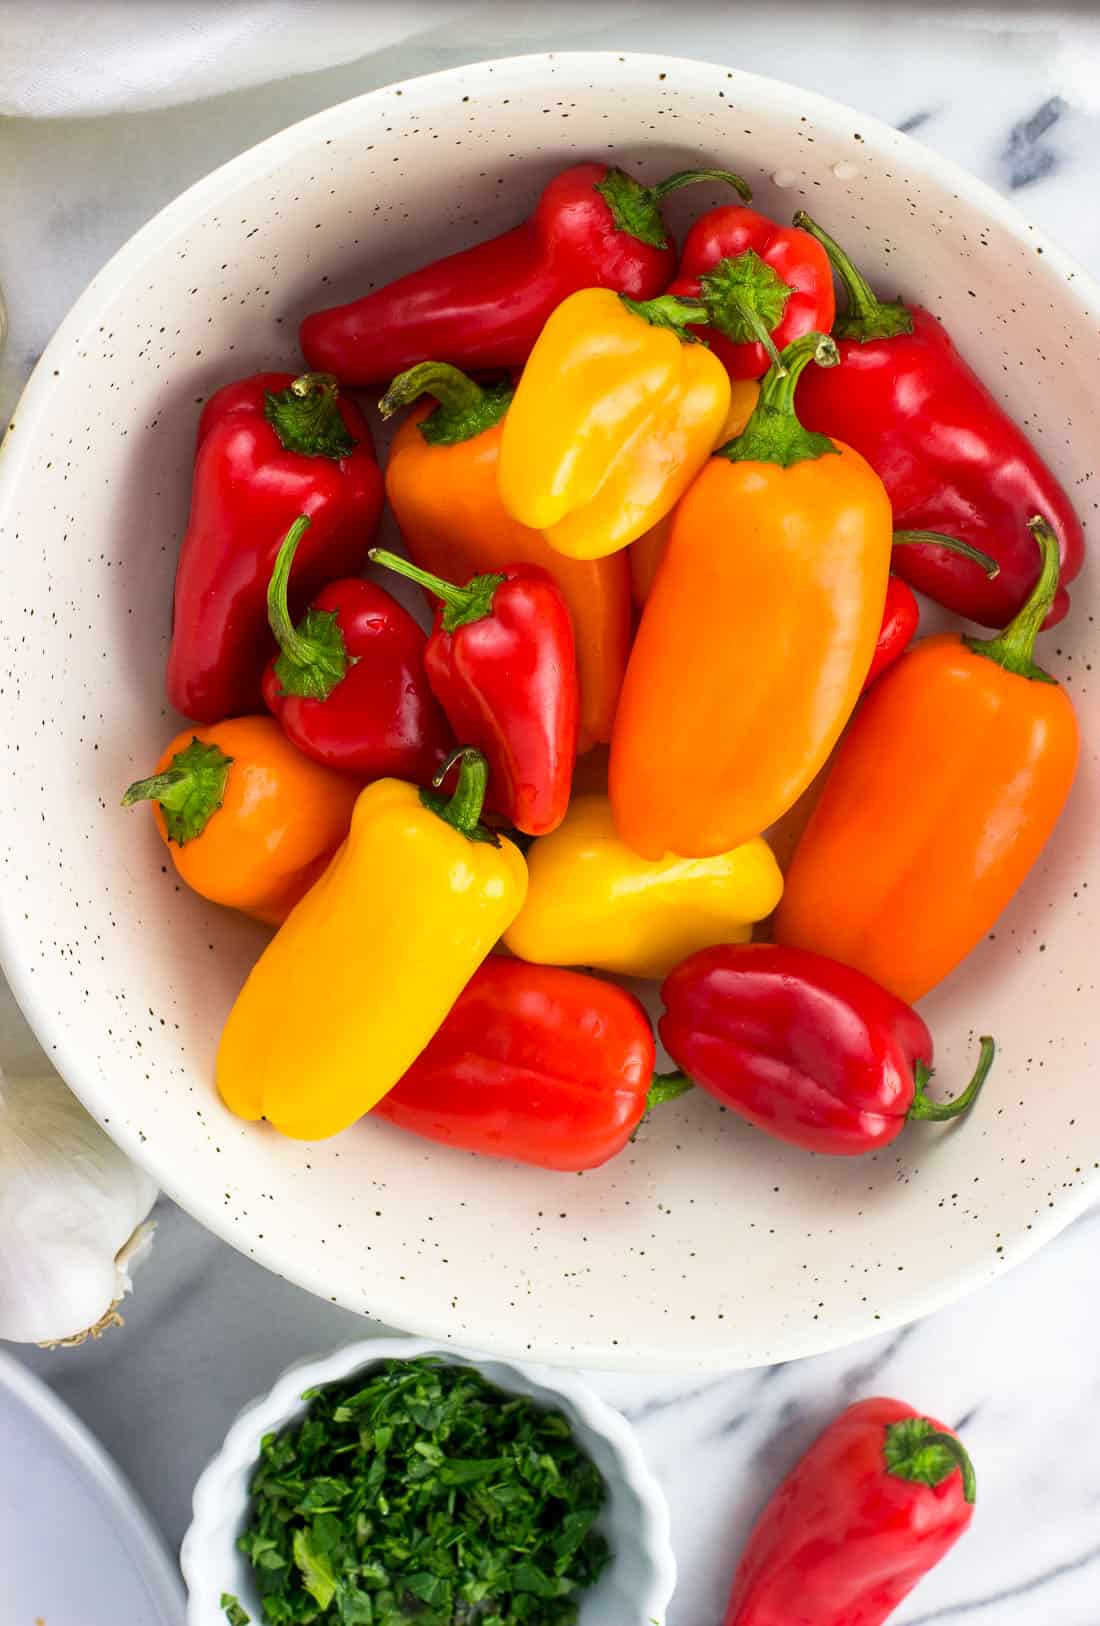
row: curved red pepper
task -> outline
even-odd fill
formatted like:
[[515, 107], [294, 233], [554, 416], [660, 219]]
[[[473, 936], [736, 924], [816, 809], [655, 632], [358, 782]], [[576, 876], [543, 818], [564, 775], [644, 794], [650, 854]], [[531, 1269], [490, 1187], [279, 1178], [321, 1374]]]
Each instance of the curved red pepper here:
[[194, 466], [190, 517], [178, 560], [166, 681], [170, 704], [189, 718], [206, 723], [262, 708], [261, 677], [274, 645], [268, 625], [266, 595], [277, 551], [295, 516], [305, 513], [312, 521], [296, 572], [294, 607], [299, 612], [328, 580], [361, 569], [381, 512], [384, 491], [367, 423], [354, 403], [339, 396], [332, 379], [263, 372], [220, 389], [206, 404], [200, 419]]
[[692, 329], [707, 341], [734, 380], [761, 378], [783, 347], [810, 332], [830, 332], [835, 316], [835, 294], [828, 254], [812, 236], [796, 227], [783, 227], [757, 211], [742, 206], [725, 206], [708, 211], [695, 222], [685, 240], [676, 277], [668, 291], [683, 298], [699, 298], [708, 282], [722, 295], [722, 308], [738, 313], [716, 326]]
[[[473, 976], [439, 1030], [398, 1084], [374, 1106], [372, 1114], [427, 1138], [469, 1151], [568, 1172], [598, 1167], [623, 1149], [647, 1110], [656, 1053], [649, 1022], [640, 1004], [621, 988], [583, 973], [490, 956]], [[673, 1084], [666, 1094], [678, 1094], [680, 1086]]]
[[910, 1119], [942, 1121], [961, 1115], [974, 1103], [993, 1061], [993, 1040], [983, 1037], [981, 1059], [970, 1085], [950, 1103], [936, 1104], [926, 1094], [934, 1050], [929, 1030], [915, 1011], [860, 972], [808, 951], [763, 943], [712, 947], [689, 957], [667, 977], [660, 990], [666, 1009], [659, 1023], [660, 1037], [671, 1057], [687, 1076], [745, 1119], [779, 1139], [821, 1154], [857, 1156], [890, 1145]]
[[919, 606], [911, 586], [892, 573], [888, 579], [882, 622], [874, 654], [863, 687], [864, 693], [876, 679], [902, 655], [916, 634], [920, 618]]
[[644, 301], [662, 292], [673, 274], [676, 253], [661, 219], [659, 200], [675, 187], [706, 179], [728, 182], [746, 199], [751, 195], [744, 181], [724, 170], [684, 171], [648, 188], [618, 169], [601, 163], [581, 163], [561, 172], [543, 189], [533, 217], [505, 233], [415, 271], [349, 304], [316, 312], [302, 322], [299, 341], [310, 366], [333, 372], [343, 383], [363, 385], [387, 382], [416, 363], [430, 359], [473, 370], [505, 369], [523, 364], [549, 314], [567, 296], [586, 287], [606, 287]]
[[303, 516], [290, 529], [277, 556], [268, 594], [271, 629], [281, 651], [269, 664], [263, 678], [263, 698], [293, 744], [312, 759], [367, 781], [390, 776], [429, 786], [450, 745], [446, 724], [433, 697], [425, 670], [426, 635], [404, 608], [378, 585], [361, 579], [337, 580], [324, 588], [296, 628], [287, 605], [287, 582], [310, 520]]
[[533, 836], [547, 834], [561, 823], [569, 804], [578, 737], [579, 691], [572, 619], [563, 595], [547, 571], [536, 565], [511, 565], [498, 573], [474, 576], [460, 588], [384, 550], [371, 550], [371, 559], [413, 580], [442, 600], [424, 656], [428, 679], [456, 737], [478, 748], [490, 763], [489, 803], [519, 830]]
[[834, 1419], [779, 1487], [754, 1527], [738, 1568], [722, 1626], [881, 1626], [920, 1580], [947, 1554], [971, 1523], [976, 1492], [974, 1471], [968, 1455], [953, 1431], [896, 1400], [875, 1397], [855, 1403]]
[[1084, 534], [1067, 493], [1022, 430], [1012, 421], [960, 354], [939, 320], [922, 307], [880, 302], [837, 244], [801, 212], [794, 219], [823, 242], [848, 293], [848, 312], [834, 326], [841, 360], [834, 369], [809, 368], [798, 383], [797, 408], [805, 427], [844, 440], [865, 455], [888, 488], [897, 527], [947, 532], [990, 555], [1001, 568], [992, 579], [966, 559], [934, 547], [909, 547], [894, 565], [899, 574], [934, 601], [987, 627], [1004, 628], [1020, 609], [1038, 580], [1039, 564], [1027, 521], [1044, 516], [1060, 540], [1061, 586], [1044, 625], [1056, 625], [1069, 610], [1066, 586], [1078, 575], [1084, 560]]

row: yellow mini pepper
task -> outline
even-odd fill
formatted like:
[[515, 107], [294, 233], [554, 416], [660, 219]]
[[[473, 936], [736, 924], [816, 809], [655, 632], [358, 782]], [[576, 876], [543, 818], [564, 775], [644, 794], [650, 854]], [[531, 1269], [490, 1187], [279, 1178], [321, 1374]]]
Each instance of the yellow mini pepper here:
[[484, 757], [468, 748], [454, 754], [461, 762], [457, 788], [451, 800], [395, 779], [378, 780], [359, 794], [347, 839], [320, 880], [297, 906], [252, 970], [225, 1024], [217, 1059], [217, 1087], [228, 1109], [244, 1119], [266, 1118], [284, 1135], [310, 1140], [328, 1137], [351, 1125], [389, 1091], [432, 1037], [464, 986], [522, 906], [528, 881], [524, 859], [514, 844], [491, 833], [479, 823], [488, 774]]
[[504, 937], [507, 946], [515, 956], [537, 964], [582, 965], [628, 976], [661, 978], [687, 956], [706, 946], [750, 940], [752, 922], [765, 918], [778, 904], [784, 883], [769, 846], [759, 837], [730, 852], [703, 859], [684, 860], [671, 854], [653, 863], [638, 856], [618, 837], [606, 795], [576, 797], [558, 830], [535, 841], [528, 852], [529, 886], [526, 902]]
[[528, 360], [504, 424], [499, 461], [499, 491], [505, 507], [515, 520], [542, 532], [553, 547], [574, 558], [597, 558], [624, 548], [668, 513], [706, 462], [727, 416], [731, 386], [724, 367], [704, 345], [691, 339], [686, 325], [708, 320], [704, 304], [665, 295], [641, 304], [606, 289], [585, 289], [566, 298], [549, 317]]

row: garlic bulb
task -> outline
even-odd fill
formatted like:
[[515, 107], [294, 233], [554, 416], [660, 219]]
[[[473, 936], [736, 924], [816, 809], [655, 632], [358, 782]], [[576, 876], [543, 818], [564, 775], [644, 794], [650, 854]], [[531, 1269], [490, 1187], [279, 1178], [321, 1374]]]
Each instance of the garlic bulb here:
[[145, 1222], [157, 1196], [155, 1184], [123, 1155], [57, 1076], [18, 1078], [0, 1076], [0, 1339], [42, 1343], [79, 1342], [117, 1320], [117, 1303], [130, 1288], [130, 1270], [144, 1250], [153, 1227]]

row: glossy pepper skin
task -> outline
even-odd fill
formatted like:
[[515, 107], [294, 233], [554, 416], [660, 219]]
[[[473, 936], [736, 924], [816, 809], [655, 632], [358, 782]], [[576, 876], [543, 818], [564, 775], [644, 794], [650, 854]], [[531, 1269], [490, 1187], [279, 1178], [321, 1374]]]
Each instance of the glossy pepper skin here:
[[500, 235], [417, 270], [349, 304], [313, 313], [302, 323], [299, 341], [311, 367], [332, 373], [347, 385], [381, 384], [415, 364], [432, 358], [479, 371], [522, 366], [548, 316], [567, 296], [582, 288], [603, 287], [643, 300], [661, 292], [675, 272], [675, 250], [661, 219], [660, 201], [668, 192], [700, 179], [732, 184], [745, 199], [750, 195], [744, 181], [724, 170], [683, 171], [650, 188], [616, 168], [600, 163], [580, 163], [561, 172], [546, 186], [530, 219]]
[[889, 1145], [910, 1120], [948, 1121], [970, 1110], [993, 1062], [993, 1041], [983, 1038], [981, 1060], [971, 1083], [951, 1103], [935, 1104], [925, 1093], [932, 1071], [933, 1042], [927, 1026], [914, 1010], [858, 971], [808, 951], [764, 943], [709, 947], [685, 960], [666, 979], [660, 992], [666, 1008], [658, 1026], [663, 1044], [680, 1070], [737, 1114], [774, 1137], [820, 1154], [857, 1157]]
[[598, 1167], [623, 1149], [647, 1110], [656, 1056], [651, 1028], [641, 1005], [625, 990], [593, 977], [555, 967], [536, 967], [493, 954], [478, 968], [437, 1032], [396, 1086], [378, 1102], [374, 1114], [404, 1129], [463, 1150], [567, 1172]]
[[150, 800], [159, 833], [182, 880], [201, 896], [270, 924], [280, 924], [321, 873], [348, 832], [360, 786], [300, 756], [270, 716], [231, 718], [218, 724], [185, 729], [168, 744], [151, 778], [131, 784], [123, 799], [124, 805]]
[[798, 391], [798, 409], [807, 426], [847, 440], [866, 457], [887, 486], [897, 527], [930, 530], [955, 536], [992, 557], [1001, 568], [992, 579], [965, 559], [933, 547], [910, 548], [896, 561], [897, 572], [933, 601], [986, 627], [1001, 628], [1019, 611], [1035, 584], [1039, 570], [1025, 525], [1037, 513], [1048, 520], [1059, 540], [1062, 582], [1047, 619], [1048, 627], [1063, 619], [1069, 607], [1068, 587], [1085, 560], [1083, 531], [1066, 492], [1022, 430], [1011, 420], [963, 358], [938, 319], [922, 307], [880, 302], [840, 248], [804, 215], [795, 219], [823, 241], [848, 293], [848, 310], [834, 328], [842, 363], [831, 375], [804, 375]]
[[882, 673], [899, 660], [914, 638], [919, 627], [920, 609], [912, 588], [898, 576], [891, 574], [888, 581], [886, 599], [879, 634], [871, 664], [863, 685], [865, 692]]
[[375, 460], [369, 428], [355, 404], [339, 395], [331, 378], [262, 373], [220, 389], [207, 403], [200, 419], [194, 466], [190, 515], [177, 566], [166, 683], [169, 702], [184, 715], [206, 724], [262, 708], [261, 677], [274, 647], [267, 620], [267, 590], [277, 551], [293, 519], [304, 513], [312, 522], [301, 550], [292, 609], [297, 615], [328, 580], [354, 574], [363, 566], [383, 505], [382, 477]]
[[728, 315], [718, 327], [698, 329], [734, 380], [759, 379], [768, 370], [779, 349], [811, 332], [830, 332], [835, 318], [835, 294], [829, 256], [813, 236], [795, 226], [785, 228], [751, 208], [735, 205], [712, 209], [695, 221], [683, 245], [678, 271], [667, 292], [682, 298], [698, 298], [709, 281], [723, 289]]
[[290, 618], [287, 592], [299, 545], [309, 522], [304, 516], [293, 524], [278, 553], [268, 592], [269, 620], [280, 653], [269, 664], [263, 678], [264, 699], [291, 741], [309, 757], [364, 781], [395, 776], [428, 785], [450, 746], [447, 724], [434, 698], [425, 668], [426, 636], [406, 610], [378, 585], [356, 578], [333, 582], [323, 589], [297, 627]]
[[517, 848], [479, 824], [486, 774], [483, 757], [461, 754], [458, 788], [450, 801], [403, 781], [380, 779], [359, 794], [346, 843], [255, 964], [230, 1013], [217, 1052], [217, 1088], [228, 1109], [243, 1119], [267, 1118], [284, 1136], [319, 1140], [340, 1132], [370, 1109], [394, 1086], [439, 1027], [458, 995], [521, 906], [526, 888], [525, 863]]
[[426, 363], [395, 380], [381, 406], [387, 417], [426, 391], [436, 399], [413, 407], [392, 442], [385, 478], [387, 495], [411, 559], [419, 567], [446, 580], [464, 581], [473, 575], [495, 573], [510, 565], [527, 564], [547, 570], [565, 598], [573, 622], [580, 686], [579, 751], [609, 740], [631, 637], [629, 569], [625, 553], [598, 559], [573, 559], [553, 549], [541, 533], [514, 520], [503, 506], [498, 489], [498, 462], [504, 415], [514, 394], [510, 384], [482, 387], [444, 363]]
[[804, 433], [793, 413], [790, 392], [801, 369], [815, 355], [825, 362], [835, 355], [830, 340], [811, 334], [783, 352], [787, 374], [768, 373], [756, 409], [742, 435], [712, 457], [677, 509], [668, 546], [642, 616], [619, 704], [611, 749], [609, 791], [616, 824], [626, 844], [649, 859], [673, 852], [690, 859], [730, 851], [762, 832], [792, 806], [825, 761], [855, 705], [872, 659], [882, 616], [890, 559], [892, 516], [883, 486], [861, 455], [838, 442]]
[[684, 337], [687, 314], [706, 320], [702, 306], [662, 298], [642, 305], [606, 290], [590, 289], [574, 294], [553, 312], [538, 338], [505, 420], [500, 452], [499, 483], [503, 505], [516, 520], [542, 532], [553, 547], [575, 558], [597, 558], [621, 549], [645, 532], [674, 507], [710, 454], [729, 410], [730, 386], [726, 371], [706, 347]]
[[427, 645], [425, 664], [432, 690], [456, 735], [481, 751], [488, 762], [490, 805], [520, 831], [536, 837], [559, 826], [569, 804], [578, 733], [578, 682], [573, 627], [563, 596], [547, 573], [535, 566], [518, 565], [459, 584], [443, 581], [387, 551], [375, 549], [371, 559], [421, 584], [442, 601]]
[[786, 892], [775, 921], [776, 940], [827, 954], [861, 970], [907, 1001], [914, 1002], [938, 984], [983, 938], [1016, 892], [1050, 837], [1072, 786], [1079, 750], [1079, 729], [1069, 695], [1032, 662], [1035, 637], [1058, 588], [1058, 544], [1048, 526], [1035, 520], [1044, 562], [1036, 588], [1019, 616], [999, 638], [984, 641], [943, 634], [919, 641], [873, 686], [847, 732], [825, 778], [824, 787], [788, 871]]
[[758, 1520], [740, 1561], [722, 1626], [881, 1626], [923, 1577], [944, 1558], [970, 1524], [976, 1492], [974, 1469], [955, 1432], [894, 1399], [878, 1398], [855, 1402], [830, 1424], [779, 1487]]
[[752, 923], [771, 914], [782, 892], [782, 878], [768, 845], [759, 837], [732, 851], [689, 865], [671, 854], [651, 863], [632, 852], [618, 836], [607, 797], [599, 795], [575, 796], [563, 822], [553, 834], [535, 842], [528, 852], [529, 884], [525, 905], [505, 935], [506, 945], [518, 958], [540, 964], [582, 965], [627, 976], [660, 977], [694, 950], [716, 941], [741, 942], [750, 938]]
[[[628, 550], [632, 600], [639, 610], [647, 598], [665, 549], [675, 513], [674, 509], [631, 544]], [[715, 449], [742, 432], [754, 410], [759, 396], [759, 383], [755, 380], [731, 380], [731, 396], [726, 418], [715, 443]]]

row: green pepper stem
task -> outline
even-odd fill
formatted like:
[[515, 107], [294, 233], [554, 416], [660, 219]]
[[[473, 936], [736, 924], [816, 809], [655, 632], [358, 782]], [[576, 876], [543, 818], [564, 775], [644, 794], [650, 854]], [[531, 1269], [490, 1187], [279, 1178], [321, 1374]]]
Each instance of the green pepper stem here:
[[1000, 565], [992, 556], [958, 538], [945, 533], [927, 530], [898, 530], [893, 533], [892, 546], [917, 545], [931, 545], [939, 547], [968, 559], [979, 566], [990, 581], [1000, 574]]
[[290, 612], [288, 598], [289, 577], [300, 541], [311, 522], [308, 515], [300, 515], [293, 523], [280, 545], [267, 589], [267, 608], [269, 625], [280, 650], [296, 664], [309, 665], [312, 651], [309, 641], [303, 638], [295, 627]]
[[438, 403], [419, 423], [423, 439], [432, 445], [451, 445], [471, 439], [493, 427], [505, 413], [514, 395], [514, 389], [509, 380], [484, 387], [452, 364], [429, 360], [409, 368], [394, 379], [379, 403], [379, 411], [386, 420], [401, 408], [412, 404], [422, 395], [430, 395]]
[[752, 190], [743, 177], [727, 170], [715, 168], [704, 168], [679, 171], [648, 189], [653, 199], [660, 200], [673, 191], [700, 181], [713, 181], [731, 186], [746, 204], [752, 200]]
[[668, 1073], [654, 1075], [646, 1099], [646, 1111], [647, 1115], [654, 1107], [678, 1098], [694, 1088], [693, 1081], [680, 1071], [673, 1071]]
[[272, 426], [284, 450], [306, 456], [327, 457], [337, 461], [350, 454], [356, 444], [347, 427], [338, 406], [339, 394], [336, 377], [323, 373], [308, 373], [300, 376], [282, 391], [268, 391], [265, 397], [265, 417]]
[[911, 1483], [937, 1488], [957, 1470], [961, 1473], [963, 1497], [968, 1506], [976, 1501], [976, 1476], [971, 1457], [955, 1434], [939, 1429], [927, 1418], [912, 1416], [886, 1426], [883, 1453], [887, 1474]]
[[445, 607], [442, 618], [443, 630], [449, 633], [461, 627], [486, 618], [492, 614], [494, 597], [497, 589], [507, 578], [501, 573], [473, 576], [466, 585], [461, 587], [447, 581], [384, 549], [373, 548], [367, 553], [370, 560], [417, 583], [442, 601]]
[[400, 409], [411, 405], [425, 393], [452, 411], [463, 413], [474, 411], [483, 402], [485, 393], [482, 386], [455, 366], [446, 362], [428, 360], [407, 369], [393, 380], [378, 405], [382, 417], [387, 419]]
[[449, 798], [426, 790], [420, 791], [422, 803], [467, 839], [499, 846], [500, 838], [480, 822], [488, 784], [489, 771], [487, 760], [481, 752], [470, 746], [458, 746], [447, 758], [432, 780], [438, 791], [455, 764], [460, 764], [455, 792]]
[[862, 342], [908, 334], [913, 331], [913, 318], [907, 307], [899, 301], [885, 302], [878, 299], [867, 281], [837, 242], [828, 234], [802, 209], [794, 215], [794, 225], [814, 238], [824, 249], [845, 290], [848, 306], [846, 315], [839, 317], [832, 328], [835, 336]]
[[993, 639], [965, 639], [966, 645], [973, 652], [993, 661], [1007, 671], [1034, 681], [1053, 683], [1054, 679], [1034, 662], [1034, 648], [1037, 637], [1049, 613], [1058, 590], [1061, 568], [1059, 541], [1046, 519], [1037, 515], [1026, 522], [1041, 552], [1041, 568], [1037, 579], [1026, 601], [1003, 632]]
[[960, 1117], [972, 1107], [983, 1087], [994, 1062], [997, 1047], [992, 1037], [983, 1035], [980, 1040], [980, 1056], [972, 1078], [960, 1094], [948, 1102], [934, 1102], [927, 1096], [927, 1086], [933, 1074], [924, 1063], [918, 1062], [914, 1069], [914, 1096], [906, 1118], [915, 1121], [944, 1122]]
[[741, 435], [719, 448], [715, 454], [728, 460], [772, 463], [785, 468], [802, 461], [838, 453], [838, 448], [828, 437], [804, 428], [797, 417], [794, 402], [795, 389], [805, 367], [811, 363], [826, 367], [837, 365], [839, 357], [834, 341], [828, 335], [812, 332], [790, 342], [781, 353], [781, 367], [773, 365], [763, 379], [756, 405]]
[[687, 299], [671, 294], [660, 295], [645, 301], [637, 301], [622, 293], [618, 297], [629, 311], [651, 325], [670, 329], [685, 343], [698, 342], [688, 329], [691, 325], [706, 325], [708, 321], [708, 308], [701, 299]]
[[168, 838], [181, 846], [200, 835], [215, 812], [222, 806], [229, 772], [233, 760], [214, 743], [201, 741], [193, 735], [188, 745], [175, 753], [165, 770], [129, 785], [122, 799], [122, 806], [130, 806], [140, 801], [153, 801], [160, 805]]

